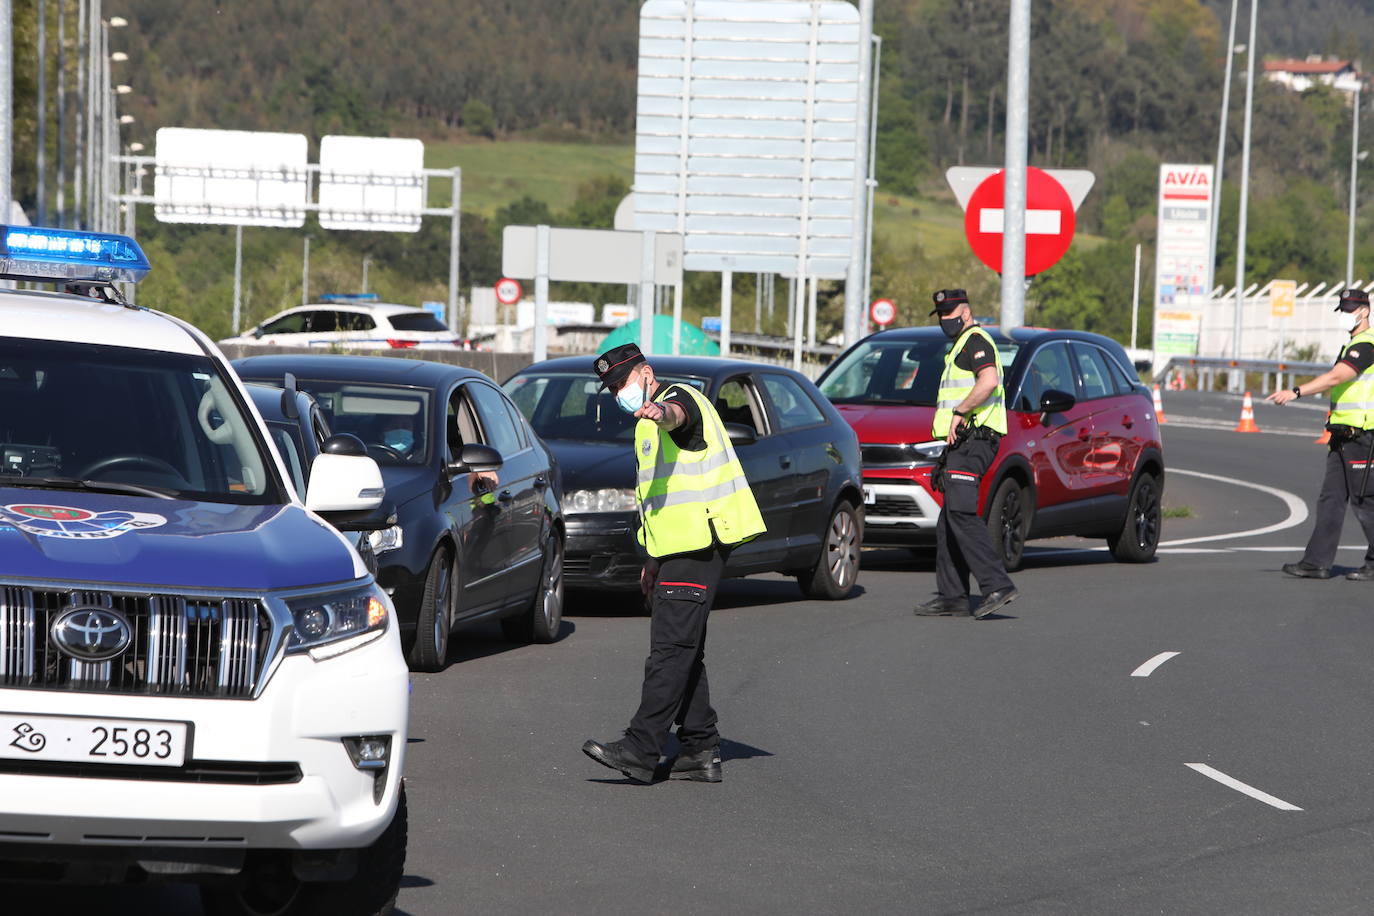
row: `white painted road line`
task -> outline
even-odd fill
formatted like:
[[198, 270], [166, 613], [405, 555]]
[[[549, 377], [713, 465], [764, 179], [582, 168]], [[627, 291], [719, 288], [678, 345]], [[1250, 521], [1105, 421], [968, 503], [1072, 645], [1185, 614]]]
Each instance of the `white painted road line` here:
[[1177, 651], [1166, 651], [1158, 654], [1142, 664], [1131, 673], [1131, 677], [1148, 677], [1161, 665], [1165, 662], [1181, 653]]
[[[1231, 421], [1213, 420], [1199, 417], [1177, 416], [1166, 409], [1167, 425], [1181, 428], [1215, 430], [1229, 432], [1234, 431], [1235, 424]], [[1262, 434], [1316, 438], [1322, 433], [1321, 425], [1309, 429], [1279, 428], [1266, 426], [1261, 429]]]
[[1201, 774], [1237, 791], [1278, 809], [1288, 811], [1301, 811], [1301, 808], [1263, 792], [1237, 780], [1205, 764], [1197, 763], [1187, 763], [1186, 766]]
[[1308, 517], [1308, 508], [1306, 502], [1294, 493], [1284, 490], [1234, 478], [1175, 468], [1166, 473], [1194, 477], [1252, 489], [1274, 496], [1284, 502], [1288, 510], [1288, 517], [1281, 522], [1261, 528], [1239, 532], [1165, 541], [1160, 543], [1159, 547], [1175, 547], [1192, 544], [1258, 536], [1284, 530], [1304, 523]]

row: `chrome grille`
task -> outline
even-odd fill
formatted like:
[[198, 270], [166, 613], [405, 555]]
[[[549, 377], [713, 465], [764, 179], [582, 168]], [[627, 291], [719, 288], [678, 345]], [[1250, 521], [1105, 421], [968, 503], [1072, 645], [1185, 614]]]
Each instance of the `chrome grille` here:
[[[234, 698], [251, 698], [257, 685], [272, 630], [270, 620], [257, 600], [233, 598], [192, 598], [174, 595], [134, 595], [92, 591], [61, 591], [5, 586], [0, 587], [0, 686], [45, 689], [94, 690], [104, 692]], [[64, 655], [50, 637], [52, 619], [72, 606], [101, 606], [119, 611], [128, 619], [133, 632], [129, 648], [115, 660], [100, 662], [83, 662]]]

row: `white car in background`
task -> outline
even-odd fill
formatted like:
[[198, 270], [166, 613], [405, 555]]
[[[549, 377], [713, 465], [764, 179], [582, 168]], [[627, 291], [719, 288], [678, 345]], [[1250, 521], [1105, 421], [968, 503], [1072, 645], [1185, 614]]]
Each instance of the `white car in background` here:
[[279, 313], [239, 336], [219, 341], [223, 345], [309, 347], [352, 347], [370, 349], [449, 349], [463, 344], [462, 339], [430, 312], [403, 305], [383, 303], [355, 297], [296, 307]]

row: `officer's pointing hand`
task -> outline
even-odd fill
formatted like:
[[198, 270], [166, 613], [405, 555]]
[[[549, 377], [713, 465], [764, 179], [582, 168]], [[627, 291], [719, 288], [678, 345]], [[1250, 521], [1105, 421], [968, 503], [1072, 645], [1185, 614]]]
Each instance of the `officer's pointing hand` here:
[[651, 402], [645, 402], [634, 414], [635, 417], [649, 419], [656, 422], [665, 416], [665, 410], [662, 405]]
[[1272, 402], [1280, 406], [1287, 404], [1297, 397], [1295, 393], [1290, 389], [1283, 389], [1285, 390], [1275, 391], [1265, 398], [1266, 401]]

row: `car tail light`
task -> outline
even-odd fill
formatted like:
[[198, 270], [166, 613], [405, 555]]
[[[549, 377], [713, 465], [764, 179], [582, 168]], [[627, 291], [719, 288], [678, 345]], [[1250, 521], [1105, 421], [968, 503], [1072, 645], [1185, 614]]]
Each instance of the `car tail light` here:
[[418, 347], [419, 341], [415, 340], [387, 339], [387, 343], [391, 348], [400, 349], [404, 349]]

